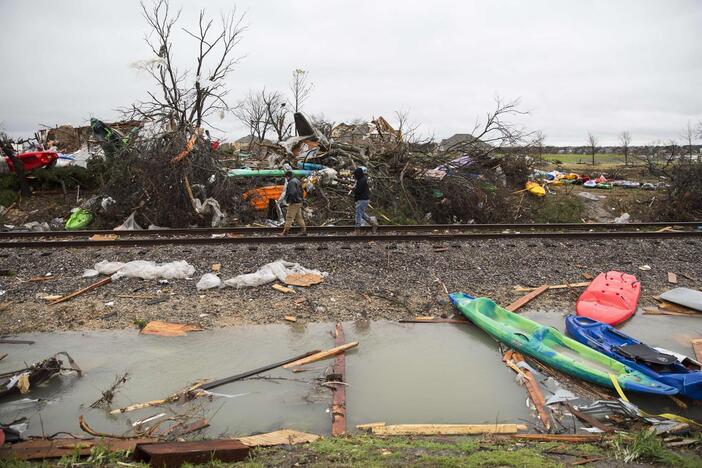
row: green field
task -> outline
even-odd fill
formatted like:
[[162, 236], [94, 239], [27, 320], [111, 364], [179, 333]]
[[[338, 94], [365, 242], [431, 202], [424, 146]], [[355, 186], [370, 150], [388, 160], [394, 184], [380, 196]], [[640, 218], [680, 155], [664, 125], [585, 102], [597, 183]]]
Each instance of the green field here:
[[[544, 154], [543, 159], [550, 161], [560, 161], [564, 163], [573, 164], [581, 163], [584, 164], [592, 164], [592, 156], [588, 154]], [[596, 153], [595, 158], [595, 163], [608, 163], [606, 164], [624, 163], [624, 156], [621, 154], [614, 154]], [[630, 155], [629, 162], [632, 165], [633, 159]]]

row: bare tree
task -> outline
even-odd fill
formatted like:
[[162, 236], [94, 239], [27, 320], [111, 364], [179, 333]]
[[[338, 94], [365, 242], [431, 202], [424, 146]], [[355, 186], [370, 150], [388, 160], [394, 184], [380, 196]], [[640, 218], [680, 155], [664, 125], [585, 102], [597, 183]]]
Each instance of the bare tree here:
[[293, 111], [298, 112], [301, 110], [302, 106], [311, 94], [314, 85], [309, 79], [309, 72], [303, 69], [295, 69], [292, 74], [292, 79], [290, 83], [290, 89], [292, 93], [292, 103]]
[[693, 158], [693, 143], [696, 136], [696, 132], [689, 120], [681, 135], [685, 142], [688, 150], [688, 155], [691, 162]]
[[198, 23], [193, 31], [185, 28], [181, 30], [197, 42], [197, 54], [194, 65], [194, 77], [187, 71], [181, 73], [174, 62], [173, 51], [173, 33], [180, 16], [180, 11], [172, 14], [168, 0], [155, 0], [151, 6], [141, 3], [144, 17], [151, 28], [151, 33], [144, 38], [154, 55], [151, 59], [136, 64], [139, 68], [146, 71], [158, 84], [159, 92], [148, 92], [149, 99], [133, 105], [129, 112], [134, 117], [153, 120], [163, 124], [168, 124], [176, 130], [182, 130], [190, 126], [197, 128], [207, 123], [206, 119], [213, 114], [231, 110], [225, 99], [229, 91], [225, 88], [225, 80], [240, 58], [234, 56], [234, 50], [239, 43], [246, 28], [243, 24], [243, 15], [237, 15], [236, 10], [227, 15], [223, 15], [219, 26], [214, 26], [214, 21], [206, 17], [204, 9], [200, 11]]
[[595, 165], [595, 157], [597, 150], [598, 141], [597, 137], [590, 132], [588, 132], [587, 143], [587, 145], [591, 154], [592, 158], [592, 165]]
[[538, 130], [534, 133], [531, 145], [534, 149], [537, 155], [539, 160], [543, 160], [544, 142], [547, 136], [540, 130]]
[[622, 150], [624, 157], [625, 166], [628, 166], [629, 146], [631, 142], [631, 134], [627, 131], [623, 131], [619, 136], [620, 141]]
[[260, 142], [264, 140], [270, 127], [267, 110], [261, 96], [261, 93], [250, 91], [245, 99], [239, 102], [234, 111], [234, 113], [238, 120], [248, 128], [250, 136]]
[[260, 94], [262, 102], [265, 108], [268, 124], [275, 132], [280, 142], [289, 136], [292, 128], [292, 122], [288, 122], [287, 116], [288, 112], [286, 106], [286, 102], [283, 96], [278, 91], [266, 91], [264, 87]]

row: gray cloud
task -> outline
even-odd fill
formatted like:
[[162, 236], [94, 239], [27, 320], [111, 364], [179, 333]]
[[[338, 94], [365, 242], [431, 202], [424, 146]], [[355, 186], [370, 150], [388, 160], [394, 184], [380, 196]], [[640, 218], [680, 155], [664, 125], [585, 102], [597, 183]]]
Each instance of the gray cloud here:
[[[395, 110], [408, 110], [423, 132], [441, 137], [471, 129], [475, 118], [491, 109], [495, 94], [508, 98], [521, 97], [524, 108], [533, 111], [523, 124], [546, 132], [548, 144], [583, 144], [587, 130], [597, 133], [603, 143], [616, 143], [616, 133], [629, 129], [637, 145], [660, 139], [678, 138], [683, 125], [702, 120], [702, 74], [700, 30], [702, 23], [702, 3], [695, 0], [643, 1], [608, 1], [604, 0], [428, 2], [421, 1], [247, 1], [236, 2], [250, 27], [239, 48], [244, 57], [229, 81], [232, 100], [242, 97], [248, 89], [265, 87], [286, 91], [291, 70], [302, 67], [310, 71], [316, 88], [304, 110], [340, 121], [382, 115], [390, 118]], [[143, 97], [151, 82], [129, 65], [150, 56], [142, 38], [147, 30], [137, 1], [43, 0], [4, 0], [0, 1], [0, 63], [12, 67], [0, 73], [0, 124], [14, 135], [29, 135], [39, 124], [84, 123], [92, 116], [108, 119], [117, 117], [116, 109]], [[231, 0], [183, 3], [182, 26], [192, 25], [202, 3], [213, 16], [231, 8]], [[175, 39], [179, 62], [186, 68], [193, 51], [190, 39], [179, 32]], [[235, 139], [244, 133], [232, 115], [213, 123], [226, 132], [224, 138]]]

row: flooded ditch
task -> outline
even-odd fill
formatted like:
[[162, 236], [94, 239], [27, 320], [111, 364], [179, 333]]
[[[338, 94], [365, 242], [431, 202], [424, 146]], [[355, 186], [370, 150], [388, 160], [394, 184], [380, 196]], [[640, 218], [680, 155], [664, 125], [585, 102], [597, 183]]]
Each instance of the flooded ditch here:
[[[26, 416], [29, 420], [28, 435], [47, 435], [62, 431], [79, 434], [78, 417], [82, 414], [96, 431], [121, 434], [130, 429], [132, 422], [158, 413], [189, 412], [209, 419], [210, 424], [203, 436], [240, 435], [289, 428], [321, 434], [329, 434], [331, 390], [319, 386], [318, 379], [333, 360], [307, 365], [308, 370], [297, 374], [282, 368], [261, 374], [267, 377], [234, 382], [213, 390], [219, 397], [196, 399], [184, 405], [177, 404], [116, 415], [89, 407], [113, 381], [118, 373], [129, 372], [129, 379], [114, 398], [113, 408], [165, 397], [202, 378], [215, 379], [229, 376], [316, 349], [333, 348], [332, 323], [313, 323], [246, 326], [194, 332], [184, 337], [143, 336], [132, 330], [22, 334], [15, 338], [36, 341], [33, 345], [0, 345], [0, 351], [9, 354], [0, 364], [0, 372], [20, 368], [61, 351], [68, 351], [85, 372], [81, 378], [72, 374], [54, 378], [26, 395], [0, 401], [0, 421], [6, 423]], [[514, 373], [502, 364], [497, 345], [489, 336], [472, 325], [438, 324], [407, 324], [381, 321], [344, 323], [346, 341], [359, 340], [360, 346], [347, 353], [347, 424], [350, 430], [357, 424], [372, 422], [401, 423], [463, 423], [534, 422], [526, 405], [526, 390], [515, 383]], [[675, 351], [691, 354], [689, 338], [702, 335], [702, 319], [638, 315], [621, 328], [624, 332]], [[648, 411], [669, 411], [702, 420], [702, 409], [694, 406], [683, 412], [668, 399], [634, 397]], [[563, 330], [563, 315], [556, 312], [532, 312], [524, 315]]]

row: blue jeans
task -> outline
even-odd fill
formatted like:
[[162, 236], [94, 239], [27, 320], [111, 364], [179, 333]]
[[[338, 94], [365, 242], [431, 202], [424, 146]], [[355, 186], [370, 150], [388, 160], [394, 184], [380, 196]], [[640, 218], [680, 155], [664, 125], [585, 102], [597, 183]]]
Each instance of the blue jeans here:
[[371, 224], [371, 219], [365, 212], [369, 204], [369, 200], [359, 200], [355, 202], [355, 226], [359, 227], [363, 226], [364, 219], [368, 224]]

